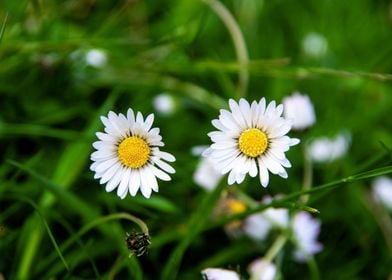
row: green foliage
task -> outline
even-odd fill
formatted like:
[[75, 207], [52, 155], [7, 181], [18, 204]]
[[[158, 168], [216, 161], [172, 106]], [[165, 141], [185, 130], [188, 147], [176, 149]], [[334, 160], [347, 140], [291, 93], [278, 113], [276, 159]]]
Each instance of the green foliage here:
[[[272, 206], [312, 212], [322, 223], [319, 240], [325, 248], [305, 265], [293, 262], [290, 245], [284, 246], [276, 261], [282, 279], [385, 279], [391, 276], [392, 234], [383, 222], [391, 223], [391, 213], [373, 203], [371, 196], [372, 178], [392, 173], [392, 120], [390, 116], [392, 105], [392, 74], [391, 45], [392, 6], [386, 1], [359, 0], [350, 2], [333, 0], [301, 1], [222, 0], [217, 8], [215, 0], [185, 1], [146, 1], [38, 0], [24, 1], [2, 0], [0, 5], [0, 274], [8, 279], [201, 279], [200, 271], [207, 267], [231, 268], [247, 278], [247, 267], [252, 260], [263, 256], [275, 240], [269, 239], [263, 244], [257, 244], [249, 238], [228, 236], [223, 228], [231, 223]], [[226, 177], [213, 192], [207, 193], [191, 180], [199, 159], [190, 153], [193, 146], [210, 144], [207, 133], [213, 129], [210, 121], [218, 116], [219, 109], [227, 107], [228, 98], [266, 99], [279, 101], [296, 90], [309, 95], [315, 107], [317, 122], [310, 130], [289, 133], [302, 141], [287, 153], [292, 166], [287, 181], [272, 175], [269, 187], [264, 190], [256, 178], [247, 178], [244, 184], [231, 188], [249, 202], [246, 212], [216, 218], [214, 212], [219, 196], [227, 190]], [[175, 169], [172, 182], [159, 182], [160, 190], [148, 200], [139, 195], [121, 200], [113, 193], [106, 193], [89, 168], [95, 132], [103, 130], [99, 117], [111, 110], [124, 113], [129, 107], [142, 112], [155, 114], [154, 125], [160, 128], [166, 150], [176, 156]], [[312, 171], [314, 188], [303, 190], [303, 170], [306, 163], [301, 150], [314, 137], [335, 135], [341, 131], [350, 131], [352, 140], [348, 154], [332, 163], [314, 164]], [[138, 231], [135, 215], [147, 224], [152, 242], [148, 253], [138, 258], [131, 256], [125, 244], [126, 232]], [[173, 95], [177, 108], [173, 114], [158, 113], [153, 105], [154, 97], [163, 92]], [[319, 54], [309, 53], [303, 43], [310, 33], [322, 35], [326, 43]], [[104, 51], [106, 58], [102, 65], [89, 62], [85, 56], [93, 49]], [[255, 205], [264, 195], [285, 195], [267, 205]], [[242, 32], [236, 35], [229, 19], [221, 17], [226, 10]], [[302, 199], [306, 193], [310, 197], [305, 204]], [[241, 42], [246, 44], [246, 50], [241, 49]]]

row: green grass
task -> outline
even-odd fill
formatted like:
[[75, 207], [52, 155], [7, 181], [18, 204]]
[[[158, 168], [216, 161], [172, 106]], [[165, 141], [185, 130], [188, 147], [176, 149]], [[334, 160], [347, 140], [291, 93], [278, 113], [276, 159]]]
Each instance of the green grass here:
[[[287, 1], [231, 0], [219, 2], [211, 1], [108, 1], [68, 0], [21, 1], [3, 0], [0, 4], [0, 273], [7, 279], [201, 279], [200, 271], [208, 266], [238, 270], [247, 279], [247, 265], [255, 259], [264, 256], [278, 235], [274, 232], [264, 244], [256, 244], [248, 238], [232, 238], [225, 233], [224, 226], [265, 208], [251, 206], [246, 212], [210, 220], [221, 193], [227, 190], [226, 177], [214, 192], [207, 193], [193, 182], [192, 177], [199, 159], [190, 153], [192, 146], [210, 144], [207, 133], [213, 129], [210, 121], [218, 116], [219, 109], [227, 107], [227, 99], [243, 97], [258, 101], [261, 97], [279, 102], [296, 89], [309, 95], [316, 109], [317, 122], [310, 130], [288, 133], [301, 139], [301, 143], [286, 154], [292, 164], [287, 181], [272, 175], [269, 187], [264, 190], [257, 179], [247, 178], [244, 184], [230, 188], [249, 200], [249, 205], [267, 195], [285, 194], [284, 198], [269, 205], [312, 212], [322, 223], [319, 240], [325, 248], [307, 264], [297, 264], [291, 257], [292, 245], [286, 243], [275, 260], [282, 279], [386, 279], [391, 277], [392, 245], [386, 236], [392, 236], [383, 223], [391, 223], [391, 213], [373, 204], [370, 198], [372, 178], [392, 172], [392, 120], [390, 116], [392, 105], [392, 21], [391, 4], [387, 1], [360, 0], [348, 2], [332, 0], [308, 1]], [[124, 113], [130, 107], [145, 114], [155, 113], [154, 126], [159, 127], [167, 151], [177, 156], [172, 182], [160, 182], [160, 190], [148, 200], [140, 195], [120, 200], [115, 193], [106, 193], [89, 168], [95, 132], [103, 130], [99, 117], [111, 110]], [[351, 131], [352, 141], [348, 154], [332, 163], [313, 165], [313, 188], [303, 192], [304, 147], [309, 140], [321, 136], [333, 136], [342, 130]], [[138, 216], [148, 226], [152, 242], [147, 255], [130, 257], [125, 242], [126, 232], [140, 230], [126, 215]], [[327, 51], [319, 57], [308, 56], [303, 48], [304, 37], [311, 32], [325, 36]], [[161, 115], [153, 108], [153, 98], [163, 92], [171, 93], [177, 102], [177, 110], [171, 115]], [[87, 64], [83, 56], [91, 49], [101, 49], [108, 55], [105, 67], [95, 67]], [[309, 193], [309, 200], [304, 206], [298, 198]]]

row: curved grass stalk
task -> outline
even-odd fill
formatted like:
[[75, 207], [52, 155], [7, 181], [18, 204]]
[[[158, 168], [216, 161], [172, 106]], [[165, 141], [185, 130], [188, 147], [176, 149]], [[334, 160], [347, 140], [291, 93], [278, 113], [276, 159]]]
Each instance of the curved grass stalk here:
[[[339, 185], [356, 181], [370, 178], [387, 174], [392, 173], [392, 165], [360, 173], [337, 180], [328, 183], [309, 189], [295, 192], [288, 195], [282, 198], [274, 200], [267, 204], [263, 204], [240, 213], [232, 215], [226, 218], [224, 218], [216, 222], [211, 223], [203, 229], [206, 230], [218, 227], [226, 224], [235, 220], [242, 219], [250, 215], [264, 210], [271, 207], [277, 207], [285, 205], [293, 200], [304, 195], [324, 191], [328, 191], [333, 189], [339, 186]], [[315, 213], [319, 210], [315, 209]]]
[[[6, 196], [2, 198], [10, 198], [10, 199], [22, 201], [28, 204], [34, 208], [40, 219], [56, 251], [61, 261], [64, 265], [65, 269], [69, 272], [70, 270], [68, 265], [58, 245], [50, 228], [38, 205], [33, 201], [30, 198], [22, 196], [18, 196], [10, 195], [11, 196]], [[30, 255], [34, 253], [29, 251], [27, 254]]]
[[249, 79], [249, 73], [248, 69], [249, 59], [248, 53], [244, 37], [235, 19], [228, 9], [220, 2], [216, 0], [201, 0], [205, 3], [215, 12], [222, 21], [228, 30], [231, 36], [233, 42], [237, 57], [240, 66], [239, 70], [239, 74], [238, 89], [239, 97], [244, 97], [247, 91]]

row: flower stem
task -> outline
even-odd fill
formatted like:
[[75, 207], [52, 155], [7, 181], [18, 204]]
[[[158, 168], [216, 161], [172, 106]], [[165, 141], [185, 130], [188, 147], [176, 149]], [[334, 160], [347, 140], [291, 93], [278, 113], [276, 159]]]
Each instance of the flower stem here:
[[109, 215], [100, 218], [91, 222], [82, 228], [78, 233], [79, 236], [82, 235], [91, 229], [99, 224], [112, 220], [125, 219], [133, 222], [139, 226], [142, 232], [148, 235], [149, 231], [147, 225], [140, 219], [128, 213], [117, 213]]
[[227, 8], [220, 2], [216, 0], [201, 0], [204, 2], [215, 12], [222, 21], [228, 30], [231, 36], [233, 42], [237, 57], [238, 62], [240, 66], [239, 71], [238, 93], [239, 97], [244, 97], [246, 94], [248, 85], [249, 77], [248, 67], [249, 59], [248, 53], [246, 45], [245, 40], [241, 31], [238, 24], [233, 16]]
[[284, 231], [282, 234], [280, 234], [273, 244], [267, 252], [263, 258], [265, 261], [272, 262], [272, 261], [277, 255], [283, 247], [288, 239], [287, 235]]
[[[303, 182], [303, 190], [306, 191], [310, 189], [313, 183], [313, 166], [312, 161], [309, 154], [307, 149], [305, 145], [304, 149], [303, 154], [304, 152], [304, 172], [303, 177], [304, 175]], [[300, 199], [303, 204], [305, 204], [308, 202], [309, 198], [309, 194], [302, 195]]]

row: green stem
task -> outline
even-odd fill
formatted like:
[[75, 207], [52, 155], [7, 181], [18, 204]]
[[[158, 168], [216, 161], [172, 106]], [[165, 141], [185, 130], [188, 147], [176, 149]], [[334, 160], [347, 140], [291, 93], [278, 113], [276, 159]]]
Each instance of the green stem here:
[[[304, 156], [304, 171], [303, 186], [303, 190], [306, 191], [310, 189], [313, 183], [313, 166], [312, 161], [309, 155], [308, 151], [306, 147], [304, 147], [304, 152], [303, 150]], [[309, 198], [309, 194], [305, 194], [307, 195], [303, 195], [300, 199], [303, 204], [305, 204], [308, 202]]]
[[281, 234], [280, 234], [273, 244], [267, 252], [263, 258], [264, 260], [268, 262], [272, 262], [273, 260], [277, 255], [283, 247], [288, 239], [287, 236], [288, 235], [284, 232]]
[[111, 220], [124, 219], [128, 220], [133, 222], [139, 226], [142, 232], [148, 235], [149, 231], [147, 225], [140, 219], [128, 213], [114, 213], [116, 214], [111, 214], [100, 218], [93, 221], [83, 227], [77, 234], [77, 236], [80, 236], [84, 234], [91, 229], [102, 223], [104, 223]]
[[285, 196], [282, 198], [274, 200], [270, 203], [266, 204], [262, 204], [258, 206], [237, 214], [232, 215], [226, 218], [224, 218], [216, 222], [211, 223], [206, 226], [204, 230], [215, 228], [226, 224], [232, 221], [242, 219], [250, 215], [264, 210], [271, 207], [277, 207], [294, 199], [300, 197], [305, 194], [309, 194], [324, 191], [328, 191], [339, 186], [339, 185], [356, 181], [370, 178], [387, 174], [392, 173], [392, 166], [388, 166], [380, 168], [369, 171], [363, 172], [337, 180], [306, 190], [302, 191], [295, 192]]
[[249, 62], [249, 58], [245, 40], [241, 31], [235, 19], [228, 9], [220, 2], [216, 0], [201, 0], [204, 2], [215, 12], [222, 21], [228, 30], [231, 36], [233, 42], [237, 57], [238, 62], [240, 66], [239, 73], [239, 78], [238, 89], [239, 97], [244, 97], [246, 94], [248, 85], [249, 77], [248, 66]]
[[2, 39], [4, 34], [8, 18], [8, 12], [7, 12], [4, 18], [4, 20], [0, 30], [0, 43]]

